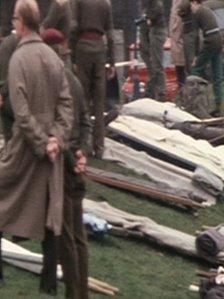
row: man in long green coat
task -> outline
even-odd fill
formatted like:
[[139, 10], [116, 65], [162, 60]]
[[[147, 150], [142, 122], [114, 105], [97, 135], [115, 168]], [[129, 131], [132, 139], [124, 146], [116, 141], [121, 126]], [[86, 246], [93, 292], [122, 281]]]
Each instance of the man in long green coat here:
[[[0, 231], [23, 237], [39, 239], [44, 239], [46, 225], [56, 235], [61, 234], [63, 194], [63, 150], [66, 146], [72, 128], [73, 116], [72, 101], [70, 95], [63, 64], [55, 53], [49, 47], [44, 44], [37, 33], [38, 29], [39, 15], [38, 8], [34, 0], [19, 0], [16, 5], [13, 20], [18, 35], [21, 39], [17, 48], [10, 62], [9, 71], [9, 83], [10, 99], [15, 119], [12, 130], [12, 136], [1, 152], [0, 167]], [[30, 12], [27, 17], [26, 11]]]

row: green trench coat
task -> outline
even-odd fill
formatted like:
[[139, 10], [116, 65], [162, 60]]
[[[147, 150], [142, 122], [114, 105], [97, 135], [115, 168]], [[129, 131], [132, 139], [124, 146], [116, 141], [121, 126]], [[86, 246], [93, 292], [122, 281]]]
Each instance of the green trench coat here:
[[46, 225], [54, 231], [57, 236], [61, 231], [63, 200], [63, 153], [55, 163], [51, 163], [46, 156], [45, 150], [49, 134], [55, 136], [59, 139], [62, 150], [66, 147], [74, 119], [73, 107], [65, 74], [63, 64], [53, 50], [43, 43], [37, 34], [31, 34], [21, 40], [10, 62], [9, 71], [9, 82], [10, 98], [15, 118], [12, 137], [2, 150], [0, 160], [0, 231], [19, 236], [38, 239], [43, 239]]

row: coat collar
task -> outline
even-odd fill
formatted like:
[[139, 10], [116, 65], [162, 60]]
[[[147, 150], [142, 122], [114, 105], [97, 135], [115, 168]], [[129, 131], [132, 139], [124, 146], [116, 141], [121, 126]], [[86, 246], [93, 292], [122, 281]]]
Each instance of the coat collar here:
[[43, 42], [41, 38], [37, 33], [33, 32], [26, 36], [21, 39], [18, 45], [18, 47], [20, 47], [25, 44], [29, 43], [38, 42]]

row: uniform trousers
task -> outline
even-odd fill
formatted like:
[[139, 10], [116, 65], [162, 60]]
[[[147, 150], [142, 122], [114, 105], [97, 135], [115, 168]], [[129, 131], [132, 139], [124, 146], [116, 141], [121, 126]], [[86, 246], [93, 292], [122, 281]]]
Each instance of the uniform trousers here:
[[166, 36], [166, 28], [160, 27], [162, 28], [152, 27], [149, 31], [150, 60], [149, 69], [149, 80], [147, 90], [148, 88], [147, 93], [150, 98], [156, 99], [162, 101], [166, 100], [165, 99], [166, 93], [166, 80], [164, 68], [163, 63], [164, 51], [163, 46], [165, 42]]
[[48, 231], [47, 230], [45, 239], [42, 243], [43, 253], [43, 267], [41, 277], [40, 291], [53, 295], [57, 293], [56, 276], [56, 272], [58, 257], [61, 264], [63, 272], [63, 278], [65, 285], [65, 297], [69, 299], [88, 299], [88, 262], [87, 239], [85, 230], [82, 219], [83, 211], [82, 206], [82, 202], [85, 192], [85, 184], [81, 175], [75, 174], [71, 168], [71, 165], [67, 165], [65, 160], [65, 195], [64, 204], [62, 234], [60, 237], [55, 237], [52, 232]]
[[212, 51], [208, 49], [205, 46], [199, 54], [197, 58], [195, 67], [192, 70], [192, 74], [195, 75], [202, 77], [204, 76], [208, 63], [211, 63], [212, 76], [213, 86], [213, 90], [215, 98], [216, 109], [220, 110], [224, 99], [223, 97], [222, 82], [222, 55], [221, 51]]
[[77, 51], [77, 64], [77, 75], [84, 89], [85, 95], [90, 112], [95, 118], [93, 129], [93, 149], [96, 155], [97, 156], [101, 157], [103, 153], [104, 145], [105, 130], [104, 125], [104, 114], [106, 98], [106, 84], [105, 61], [105, 51], [97, 52], [85, 52], [81, 53], [81, 48], [80, 51]]

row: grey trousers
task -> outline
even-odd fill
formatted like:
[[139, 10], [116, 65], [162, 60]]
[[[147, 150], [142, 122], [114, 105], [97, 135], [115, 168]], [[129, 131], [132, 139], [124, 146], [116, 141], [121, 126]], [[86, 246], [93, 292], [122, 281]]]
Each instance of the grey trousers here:
[[147, 93], [150, 98], [156, 99], [162, 101], [166, 100], [165, 99], [166, 92], [165, 71], [163, 66], [163, 62], [164, 52], [163, 47], [166, 37], [166, 28], [161, 27], [163, 28], [152, 27], [149, 32], [150, 48], [150, 52], [149, 50], [150, 55], [149, 74], [149, 80]]

